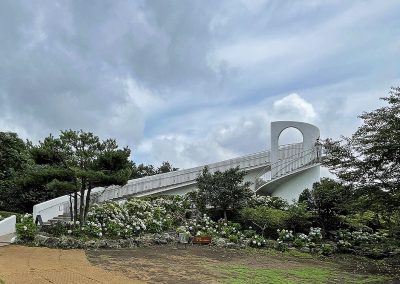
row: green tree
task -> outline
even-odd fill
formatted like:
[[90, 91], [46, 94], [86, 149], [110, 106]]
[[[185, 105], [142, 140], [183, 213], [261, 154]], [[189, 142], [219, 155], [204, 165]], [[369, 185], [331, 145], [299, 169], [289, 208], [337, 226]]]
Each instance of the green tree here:
[[379, 212], [385, 212], [388, 219], [397, 214], [400, 207], [400, 93], [400, 87], [390, 89], [389, 96], [380, 98], [388, 104], [371, 112], [364, 112], [360, 117], [364, 122], [350, 138], [343, 137], [342, 141], [334, 141], [330, 139], [325, 141], [326, 157], [324, 160], [324, 164], [343, 181], [353, 187], [359, 197], [360, 204], [364, 210], [373, 209]]
[[315, 215], [317, 224], [319, 226], [325, 230], [336, 229], [341, 225], [341, 216], [348, 213], [351, 206], [351, 202], [354, 198], [349, 187], [343, 185], [335, 180], [327, 178], [322, 178], [320, 182], [314, 183], [312, 190], [307, 189], [302, 192], [299, 198], [299, 202], [305, 202], [309, 210]]
[[84, 224], [89, 208], [92, 188], [99, 186], [105, 186], [113, 184], [122, 185], [126, 183], [131, 173], [132, 164], [129, 160], [130, 151], [128, 148], [118, 149], [118, 145], [114, 139], [109, 139], [102, 141], [92, 133], [88, 132], [67, 130], [61, 132], [59, 138], [55, 138], [51, 135], [41, 142], [36, 151], [41, 154], [42, 160], [47, 160], [51, 159], [56, 162], [57, 167], [61, 167], [64, 171], [68, 172], [68, 179], [64, 180], [55, 179], [49, 182], [47, 186], [54, 188], [60, 187], [70, 191], [73, 196], [73, 206], [71, 213], [74, 220], [79, 220], [81, 224]]
[[249, 187], [251, 183], [247, 182], [243, 183], [246, 174], [244, 171], [240, 171], [239, 167], [229, 169], [223, 172], [217, 171], [213, 173], [209, 172], [208, 168], [206, 166], [196, 180], [199, 191], [199, 195], [206, 200], [206, 203], [216, 208], [221, 208], [224, 213], [224, 219], [227, 220], [227, 210], [230, 209], [237, 210], [245, 206], [247, 202], [252, 195], [253, 194]]
[[279, 209], [264, 207], [266, 206], [257, 206], [259, 207], [252, 208], [248, 207], [244, 208], [239, 212], [244, 221], [251, 222], [254, 226], [258, 227], [261, 231], [262, 236], [265, 237], [265, 232], [267, 228], [272, 233], [276, 232], [277, 229], [281, 229], [285, 226], [289, 216], [288, 212]]
[[178, 170], [179, 169], [174, 167], [167, 161], [163, 161], [160, 167], [156, 168], [152, 165], [145, 165], [142, 163], [137, 166], [134, 162], [132, 165], [132, 170], [131, 177], [129, 178], [135, 179], [158, 174], [165, 173]]
[[15, 189], [17, 185], [16, 179], [32, 164], [29, 153], [28, 146], [22, 139], [20, 139], [16, 133], [8, 132], [0, 132], [0, 210], [19, 212], [23, 212], [18, 203], [18, 195]]

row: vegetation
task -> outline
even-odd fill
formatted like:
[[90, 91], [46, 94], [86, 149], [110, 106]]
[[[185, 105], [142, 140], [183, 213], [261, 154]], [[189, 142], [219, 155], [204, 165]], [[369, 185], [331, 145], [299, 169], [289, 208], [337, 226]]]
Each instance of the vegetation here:
[[212, 174], [206, 166], [196, 180], [198, 189], [197, 198], [200, 199], [199, 203], [203, 205], [207, 204], [215, 208], [221, 208], [224, 214], [224, 218], [227, 222], [227, 209], [237, 210], [245, 206], [252, 193], [249, 187], [251, 183], [247, 182], [243, 183], [246, 172], [240, 171], [239, 167], [229, 169], [223, 172], [217, 171]]
[[345, 185], [351, 187], [352, 192], [355, 196], [352, 202], [360, 212], [371, 210], [377, 214], [377, 219], [383, 219], [391, 232], [399, 237], [400, 209], [400, 167], [400, 87], [391, 89], [388, 97], [382, 98], [388, 105], [370, 112], [363, 113], [360, 117], [364, 122], [351, 137], [345, 137], [340, 141], [334, 141], [328, 138], [325, 143], [326, 153], [325, 165], [343, 181]]
[[14, 133], [6, 132], [0, 132], [0, 210], [10, 211], [22, 213], [31, 212], [33, 205], [65, 194], [71, 194], [71, 207], [75, 221], [79, 220], [82, 225], [87, 217], [88, 207], [90, 203], [91, 189], [96, 186], [119, 185], [125, 184], [129, 178], [137, 178], [177, 170], [168, 162], [163, 162], [161, 166], [157, 168], [151, 165], [145, 166], [141, 163], [138, 167], [129, 159], [130, 151], [127, 147], [120, 149], [114, 139], [108, 139], [101, 141], [99, 137], [89, 132], [67, 130], [61, 132], [58, 138], [50, 135], [36, 145], [31, 142], [25, 142]]
[[[132, 174], [132, 169], [136, 169], [136, 175], [154, 174], [154, 167], [136, 166], [129, 160], [129, 148], [119, 149], [114, 140], [101, 141], [94, 135], [81, 132], [63, 131], [58, 139], [50, 136], [38, 145], [22, 144], [16, 135], [2, 135], [2, 140], [13, 149], [9, 153], [2, 148], [1, 160], [10, 164], [10, 168], [2, 167], [2, 195], [9, 184], [20, 190], [33, 188], [41, 192], [48, 191], [53, 194], [57, 190], [71, 193], [76, 197], [80, 192], [81, 204], [79, 211], [74, 204], [75, 216], [80, 216], [69, 223], [61, 223], [50, 226], [49, 231], [53, 236], [71, 237], [79, 239], [121, 239], [140, 238], [147, 234], [159, 234], [173, 231], [184, 233], [188, 236], [211, 236], [214, 245], [229, 247], [250, 247], [291, 251], [298, 248], [298, 253], [303, 252], [327, 256], [337, 253], [359, 255], [374, 259], [390, 259], [395, 263], [399, 263], [400, 251], [400, 194], [399, 190], [400, 162], [399, 150], [400, 132], [400, 88], [395, 88], [385, 100], [390, 105], [361, 115], [364, 122], [351, 138], [345, 138], [341, 141], [326, 140], [326, 153], [325, 164], [338, 175], [338, 180], [324, 179], [303, 191], [298, 201], [290, 205], [282, 198], [254, 195], [249, 188], [249, 183], [244, 182], [245, 173], [238, 168], [212, 172], [205, 167], [197, 179], [198, 190], [185, 196], [157, 196], [130, 199], [124, 204], [109, 202], [88, 207], [91, 198], [83, 200], [82, 192], [98, 185], [123, 184]], [[315, 279], [301, 277], [305, 272], [293, 270], [284, 273], [272, 269], [267, 271], [253, 271], [256, 276], [261, 272], [262, 277], [287, 277], [301, 281], [323, 281], [330, 271], [315, 271]], [[24, 227], [25, 217], [17, 229], [20, 239], [29, 241], [35, 239], [36, 227]], [[170, 165], [165, 163], [159, 171], [175, 170]], [[239, 281], [243, 270], [234, 267]], [[223, 214], [213, 215], [214, 209], [222, 210]]]

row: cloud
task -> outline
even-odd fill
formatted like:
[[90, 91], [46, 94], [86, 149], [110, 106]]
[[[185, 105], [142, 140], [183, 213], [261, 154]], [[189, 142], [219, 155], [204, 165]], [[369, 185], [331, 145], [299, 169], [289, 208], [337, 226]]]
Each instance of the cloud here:
[[398, 68], [400, 39], [398, 10], [400, 5], [397, 0], [379, 1], [355, 1], [350, 4], [337, 1], [326, 3], [320, 1], [244, 0], [200, 1], [56, 1], [30, 2], [16, 0], [0, 2], [0, 126], [2, 131], [10, 130], [35, 141], [68, 128], [92, 131], [103, 138], [114, 137], [123, 145], [129, 145], [133, 150], [133, 159], [137, 162], [153, 163], [169, 160], [181, 168], [262, 150], [269, 147], [269, 123], [274, 120], [299, 120], [314, 123], [320, 127], [323, 135], [336, 137], [342, 134], [349, 134], [361, 123], [355, 116], [375, 107], [380, 97], [386, 94], [390, 86], [400, 84], [400, 75]]

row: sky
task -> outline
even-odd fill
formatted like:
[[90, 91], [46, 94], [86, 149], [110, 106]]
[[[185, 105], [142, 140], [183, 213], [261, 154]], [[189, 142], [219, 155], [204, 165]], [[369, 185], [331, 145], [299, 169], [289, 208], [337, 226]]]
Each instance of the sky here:
[[[0, 131], [11, 131], [36, 143], [51, 133], [57, 136], [60, 130], [69, 129], [90, 131], [103, 138], [116, 138], [120, 146], [130, 146], [134, 162], [159, 165], [163, 161], [170, 161], [175, 167], [187, 168], [269, 149], [270, 122], [276, 120], [295, 120], [313, 123], [321, 129], [321, 138], [348, 136], [362, 123], [356, 116], [383, 105], [379, 98], [388, 94], [391, 86], [400, 86], [400, 4], [399, 0], [353, 1], [215, 0], [160, 0], [144, 1], [100, 0], [71, 1], [63, 0], [34, 1], [4, 0], [0, 3]], [[293, 130], [287, 130], [281, 137], [281, 143], [297, 142], [301, 137]]]

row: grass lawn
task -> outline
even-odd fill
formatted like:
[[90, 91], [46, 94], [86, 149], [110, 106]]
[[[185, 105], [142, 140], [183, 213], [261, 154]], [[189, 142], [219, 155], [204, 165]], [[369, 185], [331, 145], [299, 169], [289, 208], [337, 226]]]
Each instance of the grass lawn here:
[[294, 283], [386, 283], [391, 280], [389, 277], [382, 276], [353, 274], [333, 269], [317, 267], [302, 267], [289, 269], [283, 268], [256, 268], [246, 265], [226, 265], [224, 266], [220, 266], [220, 271], [225, 275], [221, 280], [225, 283], [239, 284], [252, 283], [270, 283], [272, 284], [285, 283], [289, 284]]

